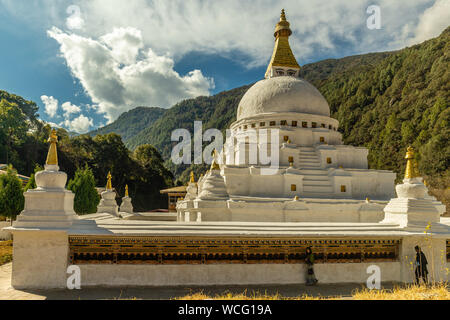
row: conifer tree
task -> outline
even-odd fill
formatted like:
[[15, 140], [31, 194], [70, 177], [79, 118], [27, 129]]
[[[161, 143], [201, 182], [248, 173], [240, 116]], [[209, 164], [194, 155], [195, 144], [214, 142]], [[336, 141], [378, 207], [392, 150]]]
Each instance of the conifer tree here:
[[17, 172], [10, 166], [8, 166], [6, 174], [0, 175], [0, 215], [10, 218], [12, 222], [16, 217], [24, 208], [25, 200], [23, 194], [22, 184], [21, 180], [17, 176]]
[[83, 168], [84, 169], [80, 168], [76, 171], [74, 179], [70, 180], [68, 185], [68, 189], [75, 193], [74, 205], [74, 209], [77, 214], [82, 215], [88, 214], [95, 213], [100, 200], [98, 193], [95, 187], [95, 179], [91, 169], [87, 165]]

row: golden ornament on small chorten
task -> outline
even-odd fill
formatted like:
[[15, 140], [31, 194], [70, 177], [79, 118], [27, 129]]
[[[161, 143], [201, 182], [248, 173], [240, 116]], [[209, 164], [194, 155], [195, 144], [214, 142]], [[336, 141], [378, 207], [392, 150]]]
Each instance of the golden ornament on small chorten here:
[[57, 148], [57, 144], [58, 140], [57, 133], [56, 129], [52, 129], [48, 141], [50, 145], [46, 161], [47, 166], [48, 165], [58, 165]]
[[190, 176], [190, 183], [195, 183], [195, 179], [194, 172], [191, 171]]
[[112, 184], [112, 176], [110, 171], [107, 176], [107, 181], [106, 190], [111, 190], [113, 189]]
[[125, 187], [125, 197], [129, 197], [129, 188], [127, 184]]
[[415, 178], [420, 177], [420, 174], [418, 170], [418, 166], [417, 162], [415, 158], [415, 152], [414, 150], [411, 146], [407, 148], [407, 152], [405, 158], [407, 161], [405, 173], [405, 179], [411, 179]]
[[220, 170], [220, 167], [218, 163], [217, 162], [218, 157], [218, 153], [216, 149], [214, 149], [213, 154], [213, 161], [211, 166], [211, 170]]

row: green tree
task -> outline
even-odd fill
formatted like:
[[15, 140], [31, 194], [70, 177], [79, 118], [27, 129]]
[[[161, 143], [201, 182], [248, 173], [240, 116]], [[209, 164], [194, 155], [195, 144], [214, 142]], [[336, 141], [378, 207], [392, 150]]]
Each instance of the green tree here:
[[95, 213], [100, 200], [100, 197], [95, 187], [95, 179], [93, 174], [90, 168], [86, 165], [83, 169], [79, 169], [76, 171], [74, 179], [70, 180], [68, 185], [68, 189], [75, 193], [74, 205], [74, 209], [77, 214], [81, 215]]
[[0, 214], [11, 219], [11, 223], [16, 217], [24, 208], [25, 200], [23, 195], [22, 184], [20, 180], [17, 176], [17, 172], [10, 166], [8, 166], [6, 174], [0, 175]]
[[26, 135], [28, 129], [27, 118], [26, 116], [18, 106], [17, 104], [8, 102], [8, 101], [4, 99], [0, 101], [0, 129], [2, 138], [5, 140], [6, 148], [6, 163], [10, 163], [11, 152], [13, 151], [13, 145], [19, 143], [23, 140]]

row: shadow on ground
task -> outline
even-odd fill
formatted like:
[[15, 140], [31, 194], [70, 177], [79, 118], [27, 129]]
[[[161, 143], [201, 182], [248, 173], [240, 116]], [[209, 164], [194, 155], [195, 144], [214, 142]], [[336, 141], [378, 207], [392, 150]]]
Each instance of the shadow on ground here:
[[[248, 296], [252, 296], [254, 293], [262, 295], [264, 294], [271, 295], [279, 294], [283, 297], [290, 298], [299, 297], [305, 295], [316, 297], [334, 297], [351, 298], [353, 291], [364, 287], [364, 284], [351, 284], [319, 285], [313, 287], [302, 285], [277, 285], [255, 286], [215, 286], [199, 287], [195, 286], [179, 287], [115, 288], [86, 288], [79, 290], [24, 290], [23, 292], [33, 295], [40, 296], [49, 300], [83, 300], [124, 299], [128, 300], [132, 299], [145, 300], [167, 300], [186, 296], [192, 294], [201, 292], [212, 297], [226, 293], [239, 294], [246, 292]], [[389, 289], [393, 288], [395, 284], [391, 283], [385, 283], [382, 288]]]

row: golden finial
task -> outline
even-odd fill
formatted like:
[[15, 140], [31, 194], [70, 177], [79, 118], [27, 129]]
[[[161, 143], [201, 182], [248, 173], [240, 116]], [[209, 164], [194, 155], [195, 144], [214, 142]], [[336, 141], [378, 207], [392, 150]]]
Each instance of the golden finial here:
[[299, 196], [295, 196], [294, 199], [294, 201], [299, 201]]
[[48, 141], [50, 145], [46, 161], [47, 166], [48, 165], [58, 165], [57, 148], [57, 144], [58, 140], [57, 133], [56, 129], [52, 129]]
[[195, 183], [195, 178], [194, 173], [195, 172], [191, 171], [190, 176], [190, 183]]
[[289, 162], [289, 166], [292, 167], [294, 166], [294, 162]]
[[125, 187], [125, 197], [129, 197], [129, 188], [127, 184]]
[[283, 8], [281, 11], [280, 21], [286, 21], [285, 11]]
[[407, 152], [405, 158], [407, 161], [405, 173], [405, 179], [412, 179], [420, 176], [418, 169], [417, 162], [415, 158], [415, 152], [414, 150], [411, 146], [407, 148]]
[[368, 197], [366, 197], [366, 203], [370, 203], [370, 198]]
[[214, 149], [213, 154], [213, 161], [211, 166], [211, 170], [220, 170], [220, 167], [218, 163], [217, 162], [218, 157], [218, 153], [216, 149]]
[[109, 172], [107, 176], [107, 183], [106, 188], [107, 190], [111, 190], [113, 189], [112, 186], [112, 176], [110, 172]]
[[428, 184], [426, 180], [423, 181], [423, 182], [426, 187], [428, 187]]
[[[298, 73], [297, 71], [300, 70], [300, 66], [297, 61], [291, 49], [289, 42], [289, 38], [292, 34], [292, 30], [290, 28], [290, 24], [286, 18], [285, 10], [283, 9], [281, 12], [280, 21], [277, 23], [274, 34], [275, 40], [275, 45], [271, 59], [265, 75], [266, 79], [277, 75], [272, 72], [273, 67], [279, 67], [292, 69]], [[283, 74], [286, 75], [292, 76], [292, 74]]]

